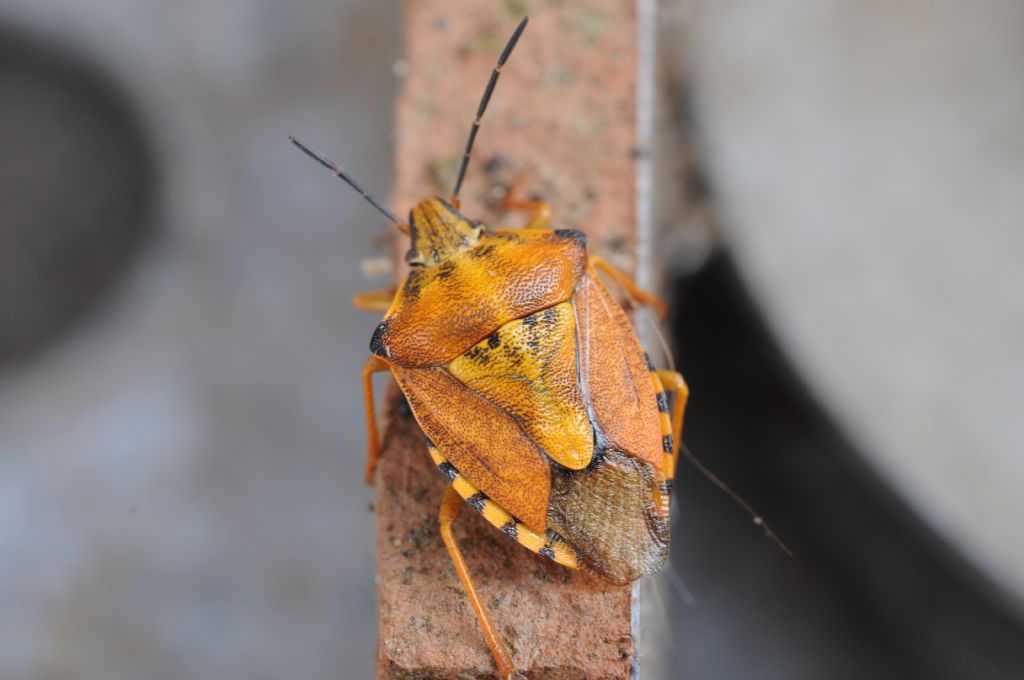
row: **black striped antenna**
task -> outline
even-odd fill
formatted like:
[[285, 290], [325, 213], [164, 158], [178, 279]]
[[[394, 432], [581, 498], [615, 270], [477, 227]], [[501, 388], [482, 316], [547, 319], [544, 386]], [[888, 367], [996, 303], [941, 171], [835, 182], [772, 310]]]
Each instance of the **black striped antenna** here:
[[773, 541], [788, 557], [793, 558], [793, 552], [770, 527], [765, 521], [742, 497], [710, 471], [690, 449], [684, 444], [680, 443], [679, 452], [707, 479], [722, 491], [751, 516], [753, 523], [763, 529], [766, 537]]
[[391, 211], [384, 207], [371, 195], [367, 192], [342, 168], [311, 148], [293, 135], [289, 135], [289, 140], [306, 154], [326, 167], [355, 190], [375, 208], [395, 224], [401, 226], [401, 224], [397, 218]]
[[528, 23], [529, 16], [523, 18], [508, 41], [500, 56], [497, 64], [492, 72], [481, 101], [467, 141], [464, 155], [450, 201], [453, 206], [458, 207], [458, 197], [467, 169], [475, 139], [480, 126], [481, 120], [497, 83], [502, 68], [515, 46]]

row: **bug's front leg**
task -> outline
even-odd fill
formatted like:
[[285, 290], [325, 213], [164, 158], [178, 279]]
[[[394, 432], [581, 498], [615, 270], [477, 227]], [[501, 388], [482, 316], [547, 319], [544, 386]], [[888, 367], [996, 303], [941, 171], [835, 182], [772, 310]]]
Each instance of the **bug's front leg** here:
[[668, 317], [668, 309], [664, 302], [657, 296], [641, 288], [629, 277], [614, 267], [598, 255], [591, 255], [589, 259], [592, 265], [624, 288], [633, 300], [652, 307], [662, 319]]
[[372, 377], [374, 373], [390, 370], [387, 362], [375, 355], [370, 355], [362, 370], [362, 381], [364, 394], [366, 418], [368, 435], [368, 456], [365, 477], [366, 483], [372, 485], [377, 464], [380, 454], [380, 440], [377, 426], [375, 402]]
[[368, 311], [387, 312], [390, 308], [396, 294], [396, 288], [391, 287], [380, 289], [358, 293], [352, 296], [352, 302], [353, 306], [362, 311]]
[[502, 204], [502, 209], [506, 211], [529, 212], [530, 216], [523, 229], [547, 229], [551, 218], [551, 208], [548, 202], [541, 200], [525, 200], [520, 198], [522, 182], [518, 180], [509, 190]]
[[452, 525], [461, 513], [463, 500], [451, 484], [446, 487], [439, 513], [440, 534], [469, 600], [483, 629], [484, 635], [495, 659], [503, 680], [526, 679], [515, 669], [510, 655], [499, 637], [474, 585], [463, 556], [452, 531]]

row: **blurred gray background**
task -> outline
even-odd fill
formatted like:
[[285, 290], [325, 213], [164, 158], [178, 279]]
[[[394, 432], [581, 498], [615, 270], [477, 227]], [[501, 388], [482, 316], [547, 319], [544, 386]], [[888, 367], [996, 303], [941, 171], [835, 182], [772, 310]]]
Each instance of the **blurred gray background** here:
[[[44, 102], [44, 94], [83, 82], [77, 74], [54, 85], [18, 56], [1, 65], [0, 120], [24, 98], [42, 102], [12, 130], [4, 119], [2, 243], [45, 267], [46, 249], [21, 245], [36, 231], [71, 232], [71, 226], [34, 217], [63, 204], [63, 220], [89, 222], [81, 227], [119, 273], [75, 323], [38, 338], [37, 351], [21, 352], [4, 363], [0, 394], [0, 678], [371, 678], [375, 643], [373, 492], [362, 483], [364, 433], [358, 375], [375, 318], [351, 310], [347, 297], [373, 284], [359, 270], [388, 225], [289, 145], [286, 134], [299, 131], [354, 167], [360, 179], [386, 197], [391, 178], [391, 109], [397, 85], [391, 66], [400, 55], [399, 7], [391, 3], [6, 2], [0, 3], [0, 24], [19, 31], [35, 46], [100, 75], [117, 96], [85, 89]], [[118, 165], [138, 153], [153, 170], [143, 186]], [[73, 293], [82, 283], [73, 261], [64, 269], [47, 268], [45, 281], [60, 278]], [[125, 230], [142, 242], [130, 257], [117, 257]], [[138, 129], [109, 123], [126, 106]], [[141, 190], [145, 209], [130, 211], [119, 206]], [[37, 300], [29, 289], [18, 307], [28, 315]]]
[[[360, 1], [171, 3], [154, 0], [0, 0], [0, 677], [13, 679], [120, 678], [371, 678], [375, 640], [372, 492], [362, 484], [365, 439], [358, 375], [376, 318], [350, 309], [351, 293], [387, 284], [388, 273], [364, 264], [388, 253], [388, 225], [334, 178], [289, 148], [286, 134], [297, 132], [349, 168], [371, 192], [386, 197], [392, 178], [391, 112], [402, 69], [400, 11], [395, 3]], [[1024, 14], [1019, 3], [821, 3], [664, 2], [661, 27], [668, 140], [679, 147], [683, 170], [660, 177], [668, 237], [661, 251], [673, 276], [681, 368], [695, 382], [691, 443], [794, 541], [798, 559], [785, 561], [724, 498], [687, 470], [682, 484], [672, 572], [653, 587], [651, 620], [668, 631], [656, 672], [670, 678], [1022, 677], [1019, 620], [1024, 593], [1019, 385], [1024, 383], [1023, 231], [1024, 199]]]

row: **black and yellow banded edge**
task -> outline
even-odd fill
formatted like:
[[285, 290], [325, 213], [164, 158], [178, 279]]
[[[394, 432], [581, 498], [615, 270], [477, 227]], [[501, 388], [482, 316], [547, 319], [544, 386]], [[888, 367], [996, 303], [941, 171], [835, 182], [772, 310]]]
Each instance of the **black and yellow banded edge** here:
[[572, 545], [559, 535], [549, 531], [543, 536], [525, 526], [503, 508], [478, 489], [461, 475], [455, 466], [448, 461], [428, 438], [426, 444], [431, 457], [440, 471], [460, 496], [489, 522], [515, 541], [529, 550], [546, 557], [563, 566], [574, 569], [580, 568], [581, 557]]
[[[665, 388], [655, 369], [651, 371], [651, 377], [654, 384], [656, 401], [658, 411], [659, 425], [662, 436], [662, 449], [668, 460], [667, 470], [674, 472], [674, 459], [676, 452], [673, 430], [672, 419], [669, 406], [669, 393]], [[671, 480], [671, 472], [668, 476]]]
[[654, 384], [660, 429], [662, 436], [662, 447], [665, 457], [665, 464], [662, 470], [656, 470], [656, 484], [655, 489], [656, 503], [662, 515], [667, 517], [669, 513], [675, 467], [675, 444], [672, 431], [673, 429], [669, 406], [669, 395], [657, 373], [657, 370], [645, 353], [652, 380]]

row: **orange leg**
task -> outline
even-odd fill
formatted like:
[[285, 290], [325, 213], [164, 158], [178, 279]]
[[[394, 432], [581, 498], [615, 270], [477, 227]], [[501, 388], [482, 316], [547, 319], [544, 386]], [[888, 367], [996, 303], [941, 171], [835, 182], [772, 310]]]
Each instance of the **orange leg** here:
[[515, 668], [506, 647], [499, 637], [473, 583], [463, 556], [453, 535], [452, 524], [458, 518], [464, 501], [452, 485], [448, 485], [439, 509], [440, 534], [470, 602], [483, 629], [484, 635], [499, 668], [501, 680], [511, 680], [515, 678], [524, 678]]
[[681, 374], [677, 372], [664, 370], [657, 370], [656, 374], [664, 388], [674, 392], [674, 401], [672, 415], [673, 453], [672, 469], [669, 475], [670, 479], [674, 478], [679, 453], [681, 446], [681, 436], [684, 412], [689, 393], [688, 388]]
[[652, 307], [662, 319], [668, 317], [668, 309], [662, 300], [653, 294], [646, 291], [637, 286], [633, 280], [608, 263], [599, 256], [593, 255], [589, 258], [591, 264], [624, 288], [635, 301]]
[[513, 234], [523, 238], [531, 239], [532, 238], [540, 238], [551, 235], [555, 230], [547, 228], [514, 228], [506, 227], [504, 228], [496, 228], [493, 233], [504, 234]]
[[397, 290], [393, 287], [356, 293], [352, 298], [352, 302], [353, 306], [362, 311], [374, 311], [385, 312], [389, 310]]
[[368, 436], [368, 458], [365, 473], [366, 483], [372, 485], [377, 464], [380, 454], [380, 443], [375, 410], [376, 412], [372, 377], [374, 373], [385, 371], [389, 369], [388, 363], [378, 356], [372, 355], [368, 359], [362, 370], [362, 381], [364, 394]]
[[522, 182], [517, 181], [509, 191], [502, 204], [502, 208], [506, 211], [524, 211], [532, 213], [524, 229], [546, 229], [551, 220], [551, 208], [548, 202], [540, 200], [522, 200], [518, 198]]

